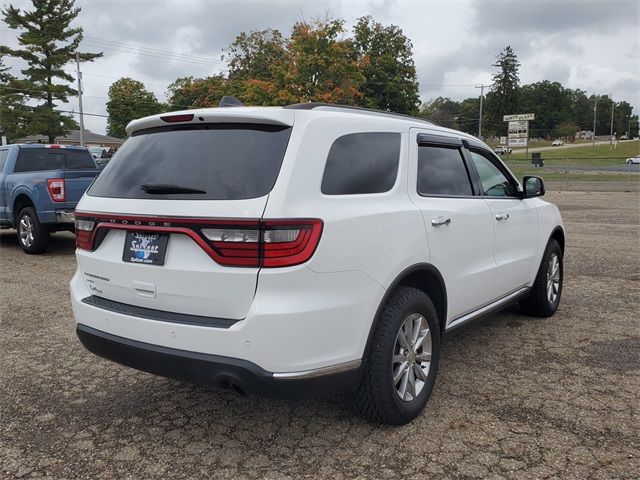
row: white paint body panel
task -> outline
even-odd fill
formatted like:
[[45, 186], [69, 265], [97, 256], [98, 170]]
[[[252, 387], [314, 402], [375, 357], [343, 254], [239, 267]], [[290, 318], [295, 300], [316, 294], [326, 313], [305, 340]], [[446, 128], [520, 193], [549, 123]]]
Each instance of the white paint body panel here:
[[[418, 264], [432, 264], [442, 273], [448, 294], [448, 322], [495, 300], [504, 291], [532, 283], [550, 233], [563, 223], [556, 207], [540, 199], [519, 200], [451, 199], [419, 196], [416, 192], [416, 130], [469, 137], [461, 133], [407, 119], [330, 109], [286, 110], [279, 108], [230, 108], [193, 110], [194, 122], [204, 121], [274, 123], [294, 126], [276, 185], [267, 197], [241, 201], [137, 200], [100, 198], [85, 195], [77, 207], [83, 211], [120, 214], [248, 219], [319, 218], [325, 223], [317, 250], [307, 263], [293, 267], [265, 269], [218, 266], [189, 236], [171, 234], [163, 267], [122, 263], [124, 231], [111, 231], [95, 252], [77, 250], [78, 269], [70, 285], [75, 321], [114, 335], [156, 345], [247, 360], [270, 372], [295, 372], [321, 368], [361, 358], [380, 302], [402, 271]], [[397, 132], [403, 136], [397, 179], [391, 191], [373, 195], [322, 195], [320, 188], [327, 155], [334, 140], [343, 135], [358, 132]], [[240, 320], [228, 329], [155, 321], [106, 311], [80, 302], [91, 294], [128, 304], [173, 312]], [[130, 123], [128, 132], [164, 124], [158, 115]], [[431, 219], [442, 215], [452, 218], [450, 226], [432, 228]], [[509, 225], [497, 225], [494, 216], [497, 210], [510, 212]], [[109, 281], [86, 276], [86, 272]]]

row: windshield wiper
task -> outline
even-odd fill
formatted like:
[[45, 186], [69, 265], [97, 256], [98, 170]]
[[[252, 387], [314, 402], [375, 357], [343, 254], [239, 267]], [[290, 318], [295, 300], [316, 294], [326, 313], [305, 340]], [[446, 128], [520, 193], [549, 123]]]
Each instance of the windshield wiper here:
[[140, 186], [140, 189], [147, 193], [152, 194], [206, 194], [206, 191], [198, 189], [171, 184], [144, 184]]

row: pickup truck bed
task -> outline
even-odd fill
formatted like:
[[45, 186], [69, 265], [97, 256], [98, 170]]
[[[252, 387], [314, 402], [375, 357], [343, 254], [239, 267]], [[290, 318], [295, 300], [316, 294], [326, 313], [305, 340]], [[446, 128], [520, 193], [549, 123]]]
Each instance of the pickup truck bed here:
[[62, 230], [74, 231], [73, 214], [76, 205], [99, 171], [91, 155], [86, 148], [77, 146], [46, 145], [40, 144], [17, 144], [0, 147], [0, 228], [16, 228], [21, 246], [26, 253], [42, 253], [47, 249], [50, 233]]

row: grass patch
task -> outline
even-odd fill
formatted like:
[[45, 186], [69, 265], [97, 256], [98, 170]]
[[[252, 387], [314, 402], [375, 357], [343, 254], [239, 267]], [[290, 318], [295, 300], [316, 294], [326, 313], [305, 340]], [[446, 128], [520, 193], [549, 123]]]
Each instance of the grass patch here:
[[[545, 166], [554, 166], [558, 167], [573, 166], [605, 166], [620, 165], [624, 164], [627, 158], [640, 154], [640, 141], [627, 142], [619, 143], [616, 148], [611, 148], [608, 144], [591, 147], [566, 148], [541, 152], [541, 155], [545, 162]], [[531, 151], [527, 162], [524, 153], [510, 155], [507, 162], [514, 165], [531, 163]], [[507, 156], [503, 156], [503, 160], [507, 160]]]

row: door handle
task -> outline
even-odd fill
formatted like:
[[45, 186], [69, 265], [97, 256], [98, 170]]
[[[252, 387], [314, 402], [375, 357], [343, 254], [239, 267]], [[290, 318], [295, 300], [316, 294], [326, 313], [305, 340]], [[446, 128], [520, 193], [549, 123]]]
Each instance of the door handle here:
[[499, 213], [495, 215], [496, 220], [500, 221], [509, 219], [509, 214], [507, 213]]
[[450, 218], [446, 218], [442, 216], [439, 216], [431, 221], [432, 226], [437, 227], [439, 227], [443, 225], [447, 225], [451, 223], [451, 219]]

